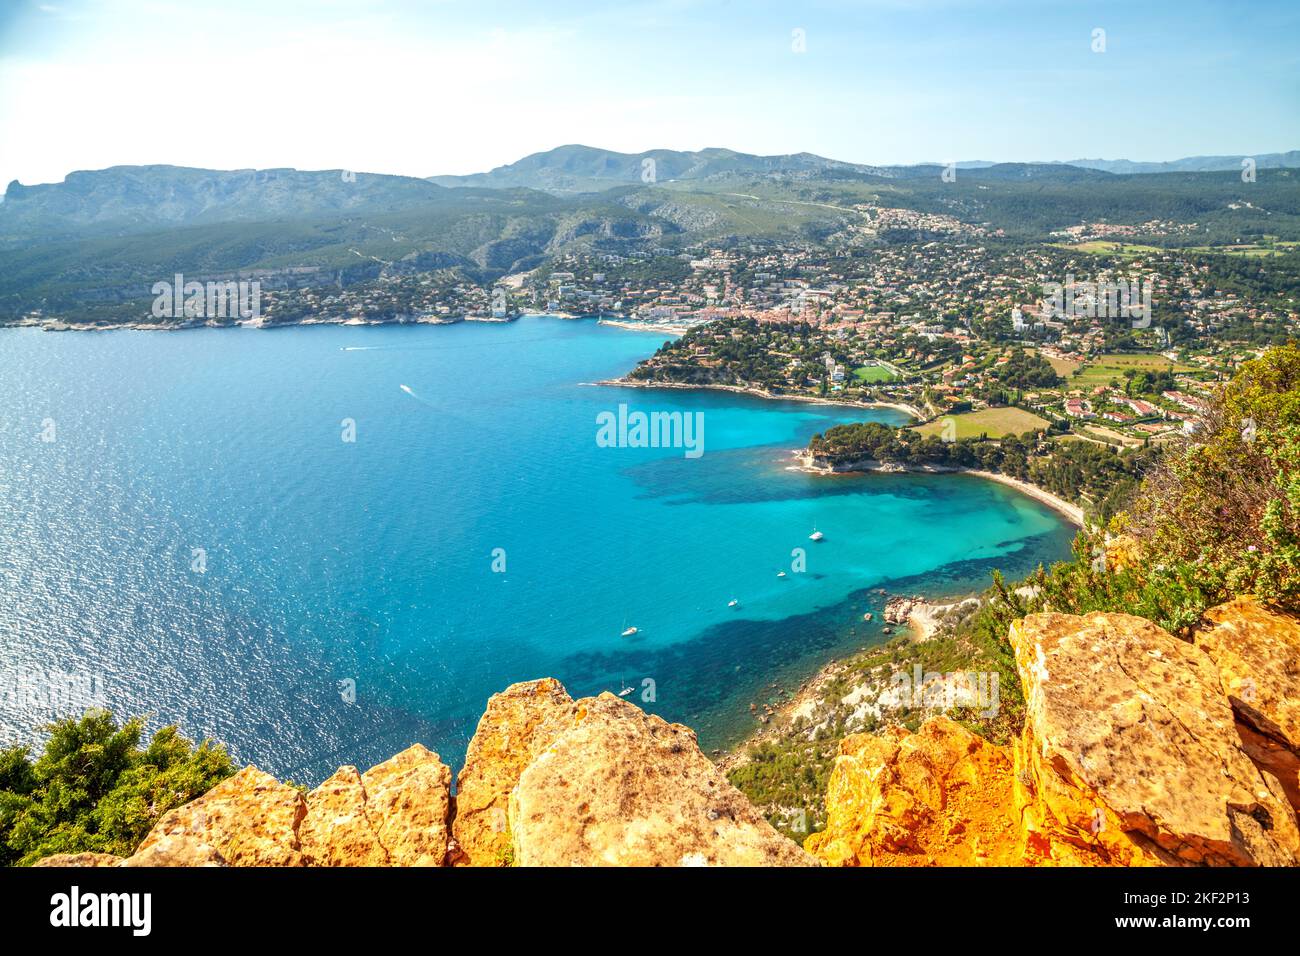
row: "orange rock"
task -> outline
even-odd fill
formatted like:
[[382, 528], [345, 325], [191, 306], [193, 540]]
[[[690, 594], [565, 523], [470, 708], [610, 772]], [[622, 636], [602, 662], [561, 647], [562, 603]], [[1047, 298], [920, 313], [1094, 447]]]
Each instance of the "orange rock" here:
[[252, 866], [441, 866], [447, 853], [450, 772], [437, 755], [417, 744], [360, 775], [354, 767], [344, 766], [304, 798], [299, 791], [250, 766], [201, 797], [164, 815], [125, 866], [184, 866], [213, 865]]
[[1300, 851], [1300, 830], [1278, 787], [1259, 772], [1242, 749], [1214, 662], [1202, 651], [1139, 617], [1095, 612], [1088, 615], [1034, 614], [1012, 624], [1010, 636], [1027, 702], [1023, 734], [1016, 746], [1017, 798], [1034, 858], [1057, 863], [1291, 865]]
[[34, 863], [34, 867], [80, 867], [84, 868], [107, 867], [113, 867], [121, 865], [123, 861], [121, 857], [111, 854], [91, 852], [68, 854], [54, 854], [43, 858]]
[[804, 848], [829, 864], [844, 866], [927, 866], [1015, 865], [1021, 861], [1018, 823], [1011, 799], [1013, 771], [1008, 753], [943, 716], [927, 720], [915, 734], [893, 726], [882, 735], [858, 734], [844, 739], [832, 772], [827, 795], [827, 829], [809, 836]]
[[1262, 769], [1278, 776], [1294, 809], [1300, 810], [1300, 621], [1267, 608], [1248, 595], [1206, 612], [1203, 623], [1193, 632], [1193, 643], [1208, 654], [1218, 669], [1221, 682], [1239, 721], [1244, 748]]
[[166, 837], [182, 837], [212, 846], [230, 866], [300, 866], [306, 863], [300, 848], [298, 828], [307, 811], [306, 801], [300, 792], [250, 765], [195, 800], [165, 814], [138, 848], [137, 853], [144, 852]]
[[510, 795], [507, 815], [513, 862], [521, 866], [765, 866], [812, 865], [816, 862], [797, 845], [779, 834], [699, 749], [693, 731], [679, 724], [670, 724], [609, 693], [577, 702], [568, 724], [525, 768]]
[[452, 830], [458, 848], [453, 865], [500, 866], [510, 862], [511, 853], [507, 822], [508, 799], [524, 769], [573, 719], [574, 702], [557, 680], [549, 678], [515, 684], [491, 697], [468, 748], [465, 763], [457, 779], [456, 812]]
[[217, 850], [209, 844], [189, 836], [164, 836], [117, 865], [128, 867], [222, 867], [227, 865], [225, 860]]
[[440, 866], [444, 864], [448, 848], [448, 826], [451, 774], [438, 755], [418, 743], [366, 771], [361, 777], [366, 797], [366, 812], [391, 866], [414, 867]]
[[308, 866], [386, 866], [389, 861], [388, 854], [380, 841], [367, 809], [367, 793], [360, 774], [354, 766], [344, 766], [307, 796], [307, 812], [299, 827], [299, 841]]

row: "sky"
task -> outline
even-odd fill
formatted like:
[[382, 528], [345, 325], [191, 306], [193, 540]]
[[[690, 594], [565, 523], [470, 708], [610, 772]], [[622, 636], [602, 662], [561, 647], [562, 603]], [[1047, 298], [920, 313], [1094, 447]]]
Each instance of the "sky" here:
[[1106, 159], [1162, 160], [1194, 155], [1254, 155], [1300, 148], [1300, 2], [1289, 0], [1143, 2], [1139, 0], [871, 0], [783, 3], [735, 0], [609, 0], [603, 3], [495, 0], [0, 0], [0, 182], [57, 182], [72, 170], [155, 163], [218, 168], [343, 169], [422, 176], [483, 171], [556, 146], [574, 142], [627, 152], [719, 146], [760, 154], [807, 152], [860, 163]]

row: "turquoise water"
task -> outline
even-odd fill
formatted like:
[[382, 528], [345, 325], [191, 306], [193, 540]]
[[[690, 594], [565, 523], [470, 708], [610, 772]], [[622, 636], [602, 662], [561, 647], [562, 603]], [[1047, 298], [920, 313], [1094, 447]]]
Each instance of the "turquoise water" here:
[[[984, 586], [992, 566], [1017, 574], [1066, 554], [1072, 531], [1039, 504], [1003, 486], [964, 476], [811, 477], [789, 470], [789, 451], [831, 424], [868, 417], [898, 423], [898, 413], [765, 401], [722, 393], [634, 390], [583, 384], [620, 374], [659, 345], [658, 338], [577, 321], [530, 317], [513, 324], [95, 334], [0, 330], [0, 673], [10, 690], [0, 697], [0, 741], [29, 740], [60, 705], [13, 687], [46, 673], [124, 714], [142, 714], [226, 741], [239, 759], [311, 783], [343, 762], [366, 766], [419, 739], [457, 767], [488, 695], [517, 680], [554, 675], [576, 696], [633, 685], [638, 704], [696, 728], [705, 747], [724, 746], [754, 727], [748, 704], [773, 699], [772, 682], [789, 687], [831, 657], [879, 639], [879, 621], [864, 625], [861, 612], [881, 605], [874, 588], [944, 594]], [[635, 410], [703, 413], [704, 453], [597, 445], [597, 415], [622, 403]], [[790, 571], [795, 548], [806, 551], [806, 571]], [[344, 419], [355, 421], [355, 441], [344, 441]]]

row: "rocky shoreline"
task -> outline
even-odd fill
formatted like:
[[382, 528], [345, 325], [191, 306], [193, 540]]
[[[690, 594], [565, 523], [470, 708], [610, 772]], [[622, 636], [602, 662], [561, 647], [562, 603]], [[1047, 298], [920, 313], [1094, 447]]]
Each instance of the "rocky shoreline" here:
[[926, 416], [914, 406], [903, 403], [872, 401], [858, 401], [791, 394], [775, 393], [754, 387], [719, 384], [701, 384], [653, 381], [637, 381], [623, 377], [598, 381], [592, 384], [606, 386], [633, 388], [722, 391], [745, 395], [770, 400], [801, 402], [812, 404], [862, 408], [888, 408], [904, 412], [918, 421], [924, 421]]
[[[763, 742], [783, 738], [796, 718], [801, 716], [808, 717], [818, 709], [826, 686], [852, 666], [863, 656], [878, 650], [883, 644], [864, 647], [846, 656], [829, 661], [814, 674], [800, 684], [794, 695], [774, 707], [767, 707], [762, 711], [760, 724], [753, 732], [727, 750], [714, 752], [714, 759], [725, 773], [747, 762], [750, 748]], [[881, 616], [888, 626], [905, 628], [910, 641], [920, 643], [930, 640], [940, 632], [948, 615], [955, 611], [978, 607], [981, 598], [972, 594], [944, 603], [930, 602], [920, 595], [894, 595], [887, 599]], [[887, 636], [899, 636], [899, 632], [886, 632]]]
[[[171, 332], [208, 328], [265, 330], [306, 326], [331, 325], [355, 327], [367, 327], [393, 325], [453, 325], [461, 322], [508, 323], [526, 316], [522, 314], [502, 318], [474, 315], [457, 316], [405, 315], [379, 319], [374, 319], [351, 316], [314, 316], [286, 322], [267, 322], [260, 318], [233, 321], [190, 319], [181, 321], [171, 320], [156, 322], [73, 322], [57, 319], [23, 319], [15, 322], [0, 324], [0, 328], [33, 328], [51, 332], [87, 332], [130, 331]], [[555, 315], [560, 318], [576, 318], [568, 315]]]

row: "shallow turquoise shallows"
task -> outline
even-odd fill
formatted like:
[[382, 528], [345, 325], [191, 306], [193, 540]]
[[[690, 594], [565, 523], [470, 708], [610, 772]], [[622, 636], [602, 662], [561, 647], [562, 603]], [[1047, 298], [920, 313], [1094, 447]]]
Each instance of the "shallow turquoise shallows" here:
[[[724, 393], [628, 389], [587, 384], [623, 373], [660, 344], [657, 338], [582, 321], [530, 318], [509, 324], [85, 333], [0, 332], [0, 743], [36, 740], [41, 722], [95, 702], [225, 741], [240, 760], [309, 784], [346, 762], [364, 767], [420, 740], [457, 768], [489, 695], [520, 679], [557, 676], [574, 696], [631, 687], [630, 700], [697, 729], [706, 749], [731, 744], [755, 726], [749, 704], [772, 701], [830, 658], [881, 639], [880, 589], [941, 595], [983, 588], [994, 566], [1015, 576], [1067, 554], [1072, 531], [1043, 506], [1003, 486], [968, 476], [812, 477], [790, 469], [790, 451], [832, 424], [866, 418], [899, 423], [898, 413], [769, 401]], [[597, 441], [599, 417], [638, 410], [703, 415], [703, 455], [680, 448], [630, 448]]]

